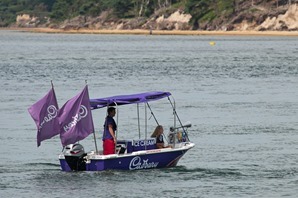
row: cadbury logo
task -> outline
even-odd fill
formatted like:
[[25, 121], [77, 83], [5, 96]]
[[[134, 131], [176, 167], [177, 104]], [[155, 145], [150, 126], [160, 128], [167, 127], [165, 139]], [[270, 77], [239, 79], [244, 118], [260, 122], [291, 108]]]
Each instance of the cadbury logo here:
[[137, 157], [134, 157], [131, 161], [129, 165], [129, 169], [132, 170], [144, 169], [155, 168], [158, 166], [159, 162], [149, 162], [148, 163], [149, 159], [144, 160], [144, 159], [142, 160], [139, 156], [135, 156]]
[[81, 105], [80, 108], [78, 115], [77, 113], [73, 118], [72, 116], [72, 121], [68, 124], [63, 127], [65, 132], [66, 132], [72, 127], [76, 125], [81, 119], [85, 118], [88, 114], [87, 108], [85, 106]]
[[58, 112], [57, 108], [53, 105], [50, 105], [47, 109], [47, 114], [43, 119], [39, 126], [39, 130], [41, 130], [44, 124], [49, 122], [55, 118], [57, 117]]

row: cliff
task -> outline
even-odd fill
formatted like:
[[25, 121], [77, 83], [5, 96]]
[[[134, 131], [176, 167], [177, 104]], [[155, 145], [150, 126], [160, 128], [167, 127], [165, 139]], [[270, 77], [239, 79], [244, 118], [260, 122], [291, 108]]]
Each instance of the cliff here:
[[134, 29], [159, 30], [214, 30], [227, 31], [236, 30], [240, 31], [249, 30], [264, 31], [268, 30], [289, 31], [298, 31], [298, 4], [286, 4], [277, 7], [272, 1], [268, 2], [265, 4], [261, 1], [252, 5], [250, 1], [240, 1], [243, 3], [235, 5], [235, 6], [232, 14], [216, 17], [211, 20], [204, 20], [201, 18], [192, 23], [190, 22], [195, 17], [186, 12], [185, 8], [182, 7], [175, 9], [166, 10], [162, 9], [158, 10], [148, 17], [120, 18], [114, 16], [111, 10], [101, 12], [99, 16], [93, 17], [82, 15], [65, 20], [59, 23], [51, 21], [48, 17], [41, 19], [37, 17], [33, 17], [26, 14], [17, 16], [16, 22], [13, 26], [22, 27], [45, 27], [68, 30], [72, 29], [76, 30], [80, 29], [103, 30], [101, 29], [112, 30], [130, 30]]

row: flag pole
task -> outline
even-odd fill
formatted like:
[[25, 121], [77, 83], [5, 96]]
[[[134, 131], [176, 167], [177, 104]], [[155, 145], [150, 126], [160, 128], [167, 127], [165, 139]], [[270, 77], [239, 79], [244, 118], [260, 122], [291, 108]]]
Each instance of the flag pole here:
[[[93, 131], [94, 140], [96, 152], [96, 154], [99, 154], [98, 151], [97, 143], [96, 138], [95, 131]], [[88, 86], [87, 81], [88, 80], [85, 80], [86, 86]], [[93, 119], [92, 114], [91, 112], [92, 121], [93, 123]], [[88, 96], [89, 98], [89, 93]], [[93, 128], [94, 128], [94, 127], [93, 126]]]
[[[51, 86], [54, 92], [54, 94], [55, 94], [53, 82], [51, 79]], [[60, 152], [63, 152], [64, 148], [66, 147], [62, 146], [62, 151]], [[57, 105], [58, 107], [58, 102]], [[56, 96], [55, 97], [56, 99]]]

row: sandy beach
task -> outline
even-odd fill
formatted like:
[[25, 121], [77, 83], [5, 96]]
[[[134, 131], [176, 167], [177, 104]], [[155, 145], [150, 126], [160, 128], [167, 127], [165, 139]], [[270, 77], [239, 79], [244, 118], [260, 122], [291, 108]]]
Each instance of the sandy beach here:
[[140, 29], [132, 30], [93, 30], [87, 29], [71, 30], [73, 29], [66, 30], [62, 29], [42, 28], [0, 28], [0, 30], [9, 30], [20, 31], [40, 33], [57, 33], [80, 34], [125, 34], [144, 35], [148, 35], [152, 34], [153, 35], [221, 35], [234, 36], [238, 35], [249, 36], [247, 35], [256, 36], [298, 36], [298, 31], [210, 31], [188, 30], [152, 30], [152, 31]]

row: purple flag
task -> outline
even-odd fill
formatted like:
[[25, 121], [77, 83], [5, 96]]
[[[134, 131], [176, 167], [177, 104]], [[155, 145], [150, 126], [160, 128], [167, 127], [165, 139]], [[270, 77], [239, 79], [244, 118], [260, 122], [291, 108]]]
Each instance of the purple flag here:
[[37, 127], [37, 146], [39, 147], [41, 143], [41, 141], [52, 138], [54, 136], [58, 134], [59, 134], [59, 123], [57, 118], [58, 112], [58, 106], [55, 93], [53, 87], [45, 96], [30, 107], [29, 106], [28, 110], [31, 116], [35, 122]]
[[94, 132], [94, 128], [91, 111], [90, 106], [88, 90], [87, 84], [82, 92], [76, 96], [66, 102], [63, 107], [59, 111], [58, 116], [60, 127], [60, 137], [62, 145], [65, 146], [69, 144], [72, 144], [87, 137], [90, 134]]

